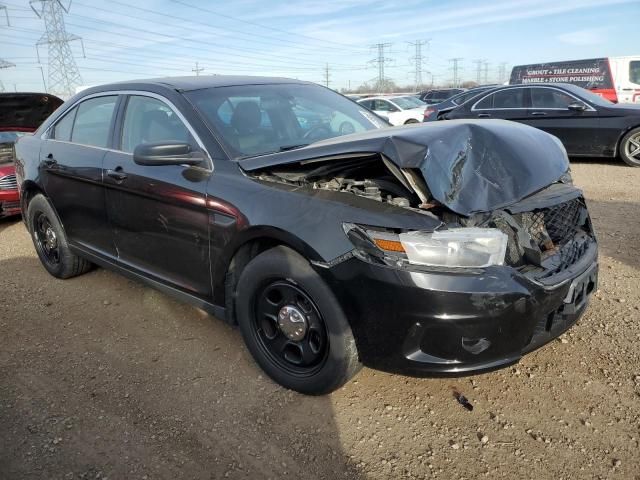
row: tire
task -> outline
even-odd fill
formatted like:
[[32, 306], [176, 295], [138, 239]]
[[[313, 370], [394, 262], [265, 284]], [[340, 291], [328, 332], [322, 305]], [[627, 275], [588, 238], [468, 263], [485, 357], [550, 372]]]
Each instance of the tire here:
[[405, 124], [406, 125], [420, 123], [418, 120], [414, 119], [410, 119], [406, 121]]
[[65, 279], [80, 275], [91, 269], [92, 264], [86, 260], [74, 254], [70, 251], [64, 230], [54, 210], [45, 196], [38, 194], [30, 200], [27, 212], [27, 225], [38, 256], [45, 269], [53, 276], [61, 279]]
[[621, 140], [619, 150], [620, 156], [627, 165], [634, 167], [640, 167], [640, 127], [637, 127], [628, 132]]
[[303, 257], [290, 249], [280, 246], [266, 251], [255, 257], [242, 271], [237, 287], [236, 308], [238, 322], [245, 342], [254, 359], [271, 378], [284, 387], [304, 394], [317, 395], [327, 394], [341, 387], [361, 369], [355, 342], [350, 326], [337, 300], [329, 288]]

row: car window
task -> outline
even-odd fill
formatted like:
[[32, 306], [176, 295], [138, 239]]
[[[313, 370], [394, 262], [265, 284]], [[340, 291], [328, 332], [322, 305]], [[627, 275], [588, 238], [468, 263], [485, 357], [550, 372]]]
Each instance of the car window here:
[[375, 101], [374, 99], [374, 107], [373, 109], [377, 111], [392, 111], [397, 109], [390, 104], [390, 103], [385, 100], [376, 99]]
[[365, 107], [365, 108], [372, 109], [372, 101], [370, 100], [363, 100], [359, 102], [357, 102]]
[[144, 96], [131, 96], [128, 100], [123, 123], [121, 149], [126, 152], [132, 153], [138, 145], [149, 143], [173, 142], [195, 144], [186, 126], [173, 110], [166, 104], [160, 100]]
[[69, 112], [64, 115], [62, 119], [58, 121], [55, 125], [52, 138], [63, 141], [71, 141], [71, 134], [74, 120], [78, 109], [76, 107]]
[[531, 103], [533, 108], [546, 109], [544, 108], [553, 109], [566, 109], [571, 104], [576, 102], [575, 98], [559, 90], [548, 88], [531, 88]]
[[476, 109], [491, 109], [495, 108], [506, 109], [511, 109], [524, 108], [524, 88], [515, 88], [513, 89], [507, 89], [496, 92], [486, 97], [473, 107]]
[[458, 95], [451, 99], [451, 102], [457, 105], [461, 105], [471, 99], [478, 96], [486, 90], [480, 90], [478, 91], [472, 91], [463, 93]]
[[111, 121], [116, 104], [117, 96], [107, 96], [89, 99], [79, 104], [76, 114], [71, 136], [71, 141], [79, 144], [100, 147], [107, 147], [108, 143]]
[[393, 99], [393, 102], [401, 108], [404, 109], [410, 109], [424, 107], [425, 103], [419, 99], [415, 97], [411, 96], [404, 97], [397, 97]]
[[629, 78], [630, 82], [637, 84], [640, 84], [640, 61], [630, 61], [629, 66]]

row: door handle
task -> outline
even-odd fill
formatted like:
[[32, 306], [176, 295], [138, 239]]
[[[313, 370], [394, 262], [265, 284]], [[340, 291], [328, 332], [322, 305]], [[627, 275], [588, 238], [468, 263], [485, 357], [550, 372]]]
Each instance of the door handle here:
[[481, 113], [476, 116], [479, 118], [490, 118], [491, 116], [491, 114], [487, 113]]
[[546, 112], [536, 111], [530, 113], [532, 114], [530, 115], [535, 116], [546, 116], [547, 114]]
[[57, 160], [54, 157], [52, 153], [49, 153], [46, 157], [46, 158], [43, 162], [45, 166], [50, 167], [51, 167], [57, 164]]
[[127, 174], [123, 171], [122, 167], [119, 166], [114, 169], [108, 169], [107, 172], [107, 176], [114, 179], [117, 183], [119, 183], [123, 181], [127, 178]]

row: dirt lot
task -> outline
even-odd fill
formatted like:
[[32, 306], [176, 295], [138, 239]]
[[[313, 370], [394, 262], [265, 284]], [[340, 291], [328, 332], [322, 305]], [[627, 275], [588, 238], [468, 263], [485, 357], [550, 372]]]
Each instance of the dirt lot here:
[[[601, 243], [600, 286], [586, 315], [567, 335], [529, 356], [515, 367], [485, 375], [454, 379], [413, 379], [364, 369], [349, 385], [329, 397], [309, 398], [282, 389], [263, 376], [243, 346], [239, 332], [200, 311], [102, 269], [68, 281], [53, 280], [41, 267], [21, 221], [0, 221], [0, 479], [82, 479], [336, 478], [375, 479], [398, 478], [640, 478], [640, 254], [640, 171], [615, 163], [582, 162], [573, 164], [575, 182], [584, 188]], [[453, 399], [452, 387], [459, 389], [475, 407], [470, 413]]]

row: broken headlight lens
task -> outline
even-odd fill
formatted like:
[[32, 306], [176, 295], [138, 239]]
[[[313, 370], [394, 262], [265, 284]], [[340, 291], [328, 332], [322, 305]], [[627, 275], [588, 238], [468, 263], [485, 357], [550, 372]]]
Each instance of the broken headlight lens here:
[[406, 264], [440, 267], [480, 268], [495, 265], [503, 265], [508, 241], [508, 237], [498, 229], [469, 227], [457, 228], [431, 232], [412, 231], [398, 234], [387, 231], [374, 230], [350, 224], [345, 226], [345, 230], [359, 252], [368, 256], [383, 257], [386, 263], [399, 266]]

